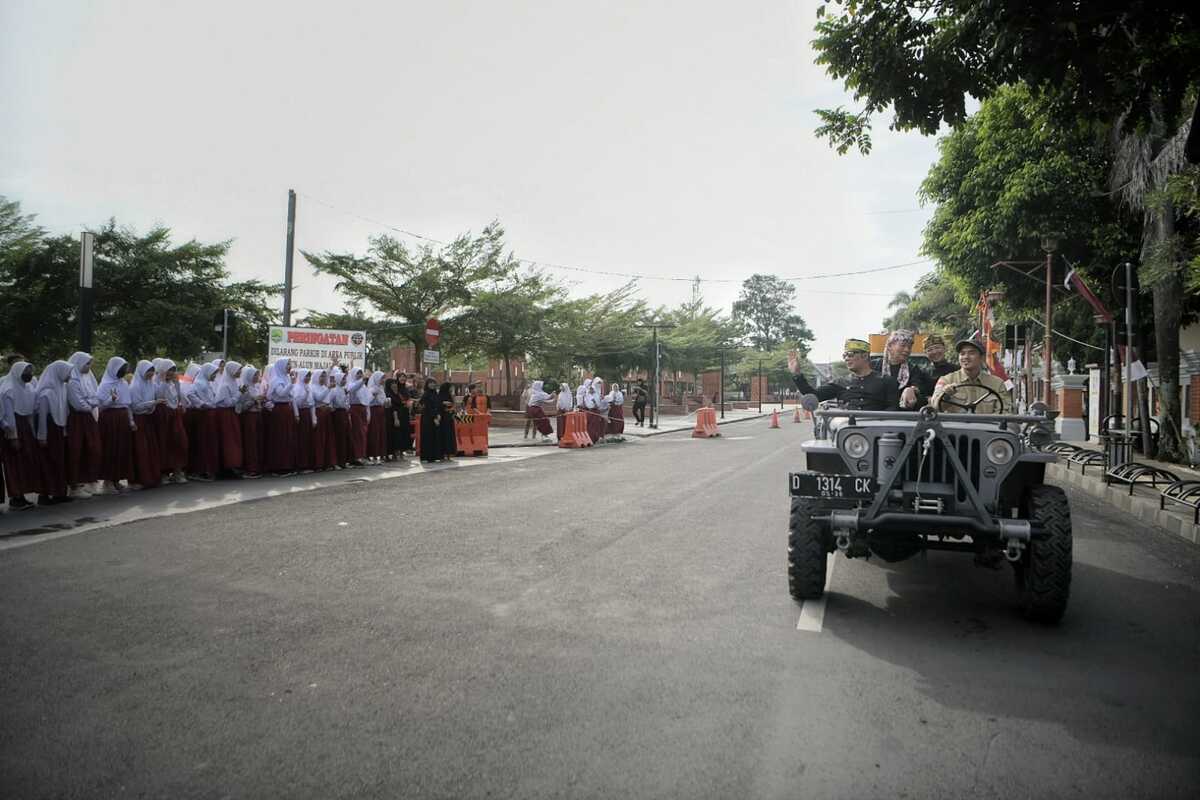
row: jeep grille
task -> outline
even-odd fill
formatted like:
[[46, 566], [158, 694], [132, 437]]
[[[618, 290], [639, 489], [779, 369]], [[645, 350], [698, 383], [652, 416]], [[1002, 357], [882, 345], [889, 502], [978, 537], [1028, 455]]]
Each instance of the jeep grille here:
[[[955, 488], [955, 494], [958, 502], [965, 502], [967, 498], [966, 490], [960, 483], [942, 441], [935, 439], [924, 462], [920, 477], [925, 482], [945, 483], [952, 484]], [[949, 439], [966, 471], [974, 488], [978, 491], [980, 487], [982, 453], [980, 440], [971, 437], [949, 435]], [[918, 443], [913, 449], [905, 465], [902, 480], [909, 481], [918, 481], [918, 470], [921, 463], [922, 446]]]

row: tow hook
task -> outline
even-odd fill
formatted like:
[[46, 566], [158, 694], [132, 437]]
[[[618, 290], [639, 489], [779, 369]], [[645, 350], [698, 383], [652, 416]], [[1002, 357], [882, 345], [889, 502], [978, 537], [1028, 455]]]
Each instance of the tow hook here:
[[839, 551], [840, 551], [844, 554], [849, 548], [851, 541], [849, 533], [845, 532], [841, 532], [836, 535], [836, 545]]
[[1005, 551], [1005, 555], [1008, 561], [1015, 562], [1020, 560], [1025, 546], [1024, 542], [1015, 538], [1008, 539]]

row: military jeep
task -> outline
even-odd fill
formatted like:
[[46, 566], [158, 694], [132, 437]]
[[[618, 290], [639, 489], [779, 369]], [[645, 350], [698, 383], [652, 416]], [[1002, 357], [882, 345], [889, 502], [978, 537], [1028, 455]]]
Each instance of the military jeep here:
[[942, 413], [929, 406], [916, 412], [848, 410], [827, 402], [814, 410], [815, 438], [803, 443], [807, 471], [789, 473], [791, 504], [788, 551], [789, 590], [796, 600], [816, 599], [824, 593], [828, 555], [836, 550], [849, 558], [877, 556], [889, 562], [906, 559], [926, 549], [974, 554], [976, 564], [997, 567], [1007, 560], [1014, 569], [1020, 607], [1028, 618], [1045, 622], [1059, 621], [1067, 606], [1072, 568], [1072, 530], [1068, 500], [1062, 489], [1044, 483], [1045, 466], [1057, 457], [1037, 449], [1052, 439], [1044, 409], [1027, 415], [974, 414], [975, 405], [956, 404], [966, 413]]

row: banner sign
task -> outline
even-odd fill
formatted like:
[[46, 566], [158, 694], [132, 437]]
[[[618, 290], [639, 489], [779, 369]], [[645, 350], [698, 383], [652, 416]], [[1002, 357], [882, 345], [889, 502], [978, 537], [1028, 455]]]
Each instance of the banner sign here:
[[334, 364], [350, 367], [364, 367], [367, 339], [365, 332], [272, 326], [269, 330], [267, 366], [282, 357], [291, 358], [292, 367], [310, 369], [327, 368]]
[[423, 363], [436, 364], [440, 363], [440, 352], [436, 350], [425, 350], [423, 353]]

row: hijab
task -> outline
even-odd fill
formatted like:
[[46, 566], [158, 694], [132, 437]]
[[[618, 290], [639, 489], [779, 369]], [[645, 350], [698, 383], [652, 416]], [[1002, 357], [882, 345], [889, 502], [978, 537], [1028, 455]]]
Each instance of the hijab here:
[[576, 390], [576, 403], [577, 407], [582, 408], [585, 406], [585, 400], [588, 390], [592, 383], [592, 379], [588, 378], [583, 381]]
[[80, 351], [71, 355], [68, 361], [77, 371], [77, 375], [72, 375], [71, 381], [78, 380], [84, 396], [94, 399], [97, 393], [98, 385], [95, 377], [91, 370], [93, 358], [91, 354]]
[[139, 405], [147, 403], [154, 403], [156, 399], [156, 390], [153, 381], [145, 376], [155, 366], [150, 360], [142, 359], [137, 364], [130, 389], [131, 395], [130, 400], [133, 405]]
[[313, 399], [316, 404], [323, 405], [330, 403], [330, 390], [328, 386], [322, 384], [327, 374], [327, 370], [323, 369], [314, 370], [311, 385], [311, 390]]
[[292, 387], [292, 397], [298, 407], [306, 407], [312, 404], [312, 397], [311, 384], [304, 383], [304, 378], [310, 375], [310, 370], [305, 368], [301, 368], [296, 371], [295, 383]]
[[182, 398], [187, 399], [192, 393], [195, 378], [198, 374], [200, 370], [200, 366], [194, 362], [190, 362], [186, 369], [184, 374], [179, 381], [179, 393]]
[[569, 385], [564, 382], [560, 384], [557, 402], [557, 409], [560, 411], [569, 411], [573, 409], [572, 398], [572, 394]]
[[56, 425], [62, 428], [66, 428], [68, 416], [67, 381], [73, 377], [75, 369], [69, 362], [60, 360], [50, 363], [43, 372], [35, 390], [35, 398], [47, 397], [50, 415]]
[[384, 376], [383, 372], [379, 371], [374, 371], [371, 376], [368, 384], [370, 401], [371, 405], [383, 405], [384, 392], [382, 384]]
[[385, 395], [392, 400], [393, 407], [397, 406], [403, 403], [403, 398], [399, 391], [400, 381], [394, 378], [389, 378], [384, 381], [383, 387]]
[[539, 405], [549, 399], [549, 395], [543, 390], [544, 382], [539, 380], [533, 382], [530, 397], [528, 403], [530, 406]]
[[34, 412], [37, 394], [31, 382], [26, 384], [21, 378], [27, 368], [33, 368], [29, 361], [17, 361], [12, 366], [0, 389], [0, 395], [9, 397], [13, 407], [14, 413], [24, 416], [29, 416]]
[[288, 367], [289, 358], [283, 357], [276, 360], [271, 366], [269, 380], [269, 387], [272, 391], [279, 387], [283, 387], [291, 392], [291, 385]]
[[215, 384], [215, 389], [218, 396], [224, 391], [225, 394], [235, 396], [238, 394], [238, 381], [235, 377], [242, 366], [239, 362], [233, 361], [228, 361], [223, 370], [217, 377]]
[[451, 393], [452, 384], [448, 381], [441, 384], [437, 395], [439, 402], [446, 402], [453, 403], [453, 397]]
[[611, 405], [622, 405], [624, 401], [624, 396], [620, 384], [614, 383], [607, 398]]
[[212, 387], [211, 380], [216, 372], [216, 367], [214, 363], [207, 363], [200, 366], [198, 371], [193, 380], [193, 387], [189, 397], [194, 398], [194, 403], [201, 407], [215, 405], [215, 394]]
[[426, 414], [435, 413], [440, 409], [437, 390], [435, 389], [437, 382], [431, 378], [427, 378], [425, 382], [422, 398], [422, 402]]
[[107, 405], [118, 406], [128, 406], [131, 402], [131, 393], [130, 386], [117, 374], [124, 368], [128, 366], [128, 362], [123, 358], [114, 356], [109, 360], [103, 377], [98, 386], [97, 393], [103, 404], [104, 399], [112, 397], [114, 391], [117, 398]]
[[238, 380], [239, 391], [244, 385], [248, 397], [256, 399], [261, 398], [262, 394], [262, 386], [257, 380], [259, 372], [257, 368], [252, 365], [243, 366], [241, 375]]
[[594, 395], [595, 407], [599, 410], [603, 411], [607, 410], [609, 403], [604, 391], [604, 383], [600, 378], [596, 378], [593, 382], [592, 387], [592, 391]]

